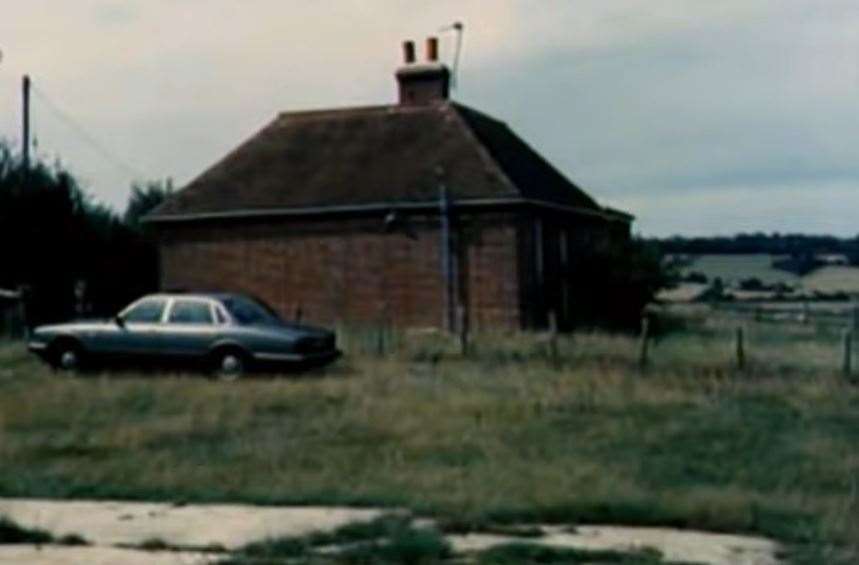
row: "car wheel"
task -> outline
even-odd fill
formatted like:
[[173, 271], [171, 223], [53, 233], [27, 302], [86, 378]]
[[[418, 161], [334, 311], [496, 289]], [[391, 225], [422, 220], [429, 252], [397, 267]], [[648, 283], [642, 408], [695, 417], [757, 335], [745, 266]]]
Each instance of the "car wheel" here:
[[214, 371], [219, 380], [232, 381], [239, 379], [246, 371], [246, 360], [243, 354], [234, 350], [224, 350], [216, 353], [214, 357]]
[[57, 344], [54, 349], [53, 360], [53, 366], [58, 370], [66, 372], [75, 372], [81, 368], [83, 357], [81, 349], [78, 345], [70, 341], [65, 341]]

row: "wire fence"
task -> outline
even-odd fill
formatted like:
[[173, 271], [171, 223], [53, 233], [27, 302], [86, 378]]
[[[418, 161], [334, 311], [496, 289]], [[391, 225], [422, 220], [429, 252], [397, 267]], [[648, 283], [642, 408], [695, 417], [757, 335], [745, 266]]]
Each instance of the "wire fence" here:
[[807, 302], [773, 302], [751, 303], [736, 303], [728, 302], [714, 303], [712, 307], [715, 312], [732, 316], [736, 318], [760, 322], [774, 322], [786, 324], [848, 326], [855, 330], [859, 330], [859, 305], [855, 302]]
[[[842, 308], [838, 316], [817, 310], [807, 319], [788, 318], [799, 323], [788, 323], [747, 315], [754, 310], [716, 308], [684, 316], [662, 312], [645, 315], [638, 333], [611, 333], [596, 330], [560, 333], [551, 313], [549, 328], [542, 331], [470, 331], [461, 311], [458, 332], [448, 332], [435, 329], [410, 330], [397, 328], [388, 323], [364, 325], [336, 324], [338, 345], [350, 357], [403, 358], [410, 361], [437, 364], [444, 361], [468, 360], [491, 364], [541, 361], [557, 368], [594, 367], [639, 371], [642, 376], [662, 372], [703, 374], [727, 372], [750, 375], [763, 374], [840, 374], [852, 380], [859, 372], [855, 358], [855, 346], [859, 333], [855, 326], [857, 309]], [[20, 292], [0, 290], [0, 341], [21, 340], [27, 337], [27, 318]]]
[[851, 316], [840, 316], [840, 325], [808, 323], [787, 324], [749, 318], [719, 311], [708, 310], [693, 316], [682, 317], [663, 312], [650, 313], [643, 318], [639, 332], [619, 333], [585, 329], [562, 334], [551, 321], [547, 329], [540, 331], [518, 331], [488, 330], [469, 332], [466, 324], [457, 332], [397, 329], [385, 324], [357, 327], [340, 324], [337, 328], [338, 342], [348, 357], [398, 358], [416, 362], [438, 363], [468, 361], [484, 364], [540, 362], [559, 369], [571, 368], [632, 371], [644, 377], [657, 374], [742, 375], [749, 377], [783, 375], [804, 375], [811, 376], [840, 375], [852, 380], [859, 375], [855, 353], [859, 332], [853, 329]]

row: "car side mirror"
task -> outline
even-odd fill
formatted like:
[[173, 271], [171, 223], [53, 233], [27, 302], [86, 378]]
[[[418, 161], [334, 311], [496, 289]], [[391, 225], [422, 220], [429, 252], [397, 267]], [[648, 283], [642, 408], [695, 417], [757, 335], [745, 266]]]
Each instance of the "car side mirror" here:
[[125, 326], [125, 321], [121, 315], [118, 315], [114, 316], [114, 321], [119, 328], [124, 328]]

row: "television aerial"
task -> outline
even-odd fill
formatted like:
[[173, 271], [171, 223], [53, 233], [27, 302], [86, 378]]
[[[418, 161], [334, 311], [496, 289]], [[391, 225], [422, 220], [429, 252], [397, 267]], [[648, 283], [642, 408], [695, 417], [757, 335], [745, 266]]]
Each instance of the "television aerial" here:
[[456, 33], [456, 41], [452, 70], [451, 88], [455, 88], [457, 84], [459, 62], [460, 58], [464, 28], [464, 23], [457, 21], [452, 24], [439, 29], [440, 33], [452, 31]]

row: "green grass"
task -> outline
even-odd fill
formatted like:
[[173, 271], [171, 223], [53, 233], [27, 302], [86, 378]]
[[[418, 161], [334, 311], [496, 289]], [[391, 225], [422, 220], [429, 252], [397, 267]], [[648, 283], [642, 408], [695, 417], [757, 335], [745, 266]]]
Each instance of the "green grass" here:
[[[615, 565], [659, 565], [665, 563], [658, 551], [646, 549], [635, 551], [626, 552], [606, 550], [604, 551], [557, 548], [524, 543], [516, 543], [497, 546], [480, 554], [477, 561], [478, 565], [509, 565], [532, 564], [596, 564], [609, 563]], [[683, 565], [672, 560], [672, 565]]]
[[49, 532], [41, 529], [24, 527], [4, 516], [0, 515], [0, 545], [9, 544], [52, 544], [70, 546], [78, 546], [89, 545], [88, 541], [78, 534], [67, 534], [57, 538]]
[[289, 379], [260, 378], [225, 384], [191, 376], [94, 375], [76, 379], [57, 376], [28, 357], [19, 346], [0, 348], [0, 496], [251, 502], [265, 504], [340, 504], [402, 507], [437, 517], [443, 529], [465, 530], [533, 522], [662, 525], [770, 535], [785, 542], [797, 562], [848, 563], [859, 555], [859, 389], [839, 376], [838, 334], [763, 325], [747, 327], [749, 364], [745, 372], [734, 368], [731, 323], [716, 321], [661, 338], [653, 347], [650, 369], [642, 375], [636, 368], [637, 344], [634, 338], [583, 333], [561, 341], [559, 368], [545, 360], [545, 343], [530, 335], [479, 336], [471, 358], [459, 359], [451, 342], [441, 337], [418, 341], [397, 335], [398, 353], [384, 358], [356, 353], [324, 371]]
[[0, 516], [0, 545], [7, 544], [21, 544], [25, 543], [32, 544], [41, 544], [50, 543], [54, 541], [53, 535], [43, 530], [26, 528], [21, 526], [5, 517]]
[[[451, 549], [439, 532], [432, 528], [416, 528], [411, 523], [411, 519], [405, 516], [389, 515], [372, 521], [347, 524], [331, 532], [317, 532], [301, 537], [288, 537], [265, 540], [250, 544], [234, 552], [222, 565], [265, 562], [281, 562], [287, 560], [303, 559], [311, 562], [324, 560], [351, 563], [400, 563], [404, 564], [435, 563], [451, 557]], [[334, 551], [323, 555], [319, 550], [328, 547]]]
[[802, 278], [802, 287], [808, 291], [825, 293], [844, 292], [855, 294], [859, 293], [859, 268], [847, 266], [830, 266], [821, 268], [810, 273]]
[[773, 284], [781, 282], [795, 284], [799, 282], [799, 277], [791, 273], [777, 269], [772, 267], [773, 256], [766, 254], [704, 254], [691, 256], [694, 260], [691, 265], [683, 269], [683, 273], [696, 272], [705, 274], [710, 282], [720, 277], [724, 283], [735, 282], [750, 278], [756, 278], [767, 284]]

